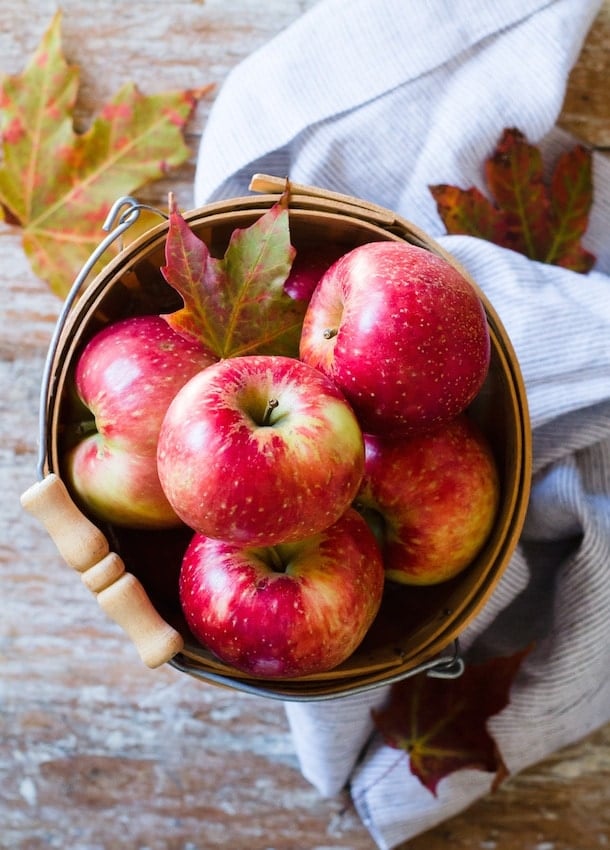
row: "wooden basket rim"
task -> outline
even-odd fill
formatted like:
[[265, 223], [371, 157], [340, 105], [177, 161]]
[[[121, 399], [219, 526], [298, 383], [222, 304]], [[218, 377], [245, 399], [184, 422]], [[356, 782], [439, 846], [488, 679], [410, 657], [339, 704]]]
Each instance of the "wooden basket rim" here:
[[[488, 298], [468, 272], [434, 240], [410, 222], [391, 212], [359, 200], [314, 189], [313, 193], [300, 186], [291, 191], [289, 210], [291, 215], [307, 219], [358, 222], [373, 234], [378, 233], [387, 238], [409, 241], [433, 251], [457, 268], [474, 287], [485, 308], [496, 353], [500, 359], [512, 392], [518, 429], [518, 468], [516, 475], [520, 485], [512, 493], [509, 507], [510, 523], [498, 543], [493, 562], [502, 566], [486, 573], [462, 606], [461, 613], [409, 658], [363, 670], [338, 670], [317, 676], [277, 681], [260, 680], [253, 686], [250, 678], [234, 670], [233, 688], [258, 688], [266, 695], [295, 691], [291, 698], [297, 699], [301, 688], [303, 698], [310, 699], [312, 693], [341, 695], [348, 681], [356, 679], [379, 686], [400, 671], [409, 676], [454, 641], [486, 603], [507, 565], [521, 532], [527, 507], [531, 473], [531, 435], [525, 386], [514, 348], [498, 314]], [[46, 400], [48, 420], [46, 470], [59, 473], [59, 461], [55, 454], [58, 402], [63, 387], [59, 379], [78, 344], [76, 332], [80, 322], [95, 311], [97, 302], [133, 264], [163, 244], [169, 225], [167, 220], [151, 228], [128, 245], [97, 274], [66, 318], [65, 326], [59, 336], [51, 368], [54, 379], [49, 386]], [[278, 192], [219, 201], [187, 211], [182, 216], [192, 228], [235, 222], [236, 216], [250, 216], [263, 213], [278, 200]], [[189, 669], [184, 671], [205, 679], [209, 673], [231, 674], [231, 669], [221, 664], [207, 664], [187, 649], [181, 662]]]

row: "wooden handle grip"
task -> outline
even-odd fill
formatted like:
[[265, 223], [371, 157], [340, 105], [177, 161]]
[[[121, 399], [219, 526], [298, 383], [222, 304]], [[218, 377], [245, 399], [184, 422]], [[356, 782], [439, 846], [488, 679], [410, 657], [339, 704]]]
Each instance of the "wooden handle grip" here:
[[144, 588], [136, 577], [125, 571], [120, 578], [98, 593], [98, 601], [104, 612], [116, 622], [131, 638], [142, 660], [148, 667], [155, 668], [166, 662], [183, 648], [183, 640], [181, 635], [163, 620], [151, 603]]
[[109, 545], [107, 539], [95, 525], [85, 517], [72, 500], [62, 480], [56, 474], [51, 473], [28, 489], [21, 497], [21, 503], [24, 509], [37, 518], [44, 526], [67, 564], [81, 573], [97, 563], [109, 553]]
[[84, 584], [94, 593], [98, 593], [105, 589], [120, 578], [125, 571], [125, 565], [121, 558], [115, 552], [111, 552], [99, 562], [81, 574], [81, 578]]
[[125, 571], [125, 566], [118, 554], [110, 552], [107, 538], [76, 506], [61, 479], [53, 472], [28, 489], [21, 497], [21, 505], [43, 524], [67, 564], [80, 573], [83, 583], [95, 594], [101, 607], [131, 638], [143, 662], [150, 667], [157, 667], [168, 661], [183, 648], [183, 637], [163, 620], [150, 601], [143, 586], [136, 577]]

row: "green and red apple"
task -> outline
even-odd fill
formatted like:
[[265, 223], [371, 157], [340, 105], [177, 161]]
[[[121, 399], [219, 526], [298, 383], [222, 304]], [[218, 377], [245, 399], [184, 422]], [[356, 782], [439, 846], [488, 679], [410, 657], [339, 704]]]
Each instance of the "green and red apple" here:
[[224, 359], [196, 375], [182, 387], [168, 408], [158, 437], [158, 470], [163, 489], [176, 514], [195, 531], [209, 537], [249, 546], [267, 546], [300, 540], [333, 525], [349, 507], [359, 487], [364, 469], [364, 441], [357, 419], [337, 386], [319, 371], [295, 358], [272, 355], [254, 355]]
[[499, 503], [499, 478], [496, 464], [487, 439], [465, 414], [429, 432], [403, 437], [365, 436], [366, 455], [364, 479], [355, 503], [375, 533], [382, 549], [386, 578], [405, 584], [432, 585], [452, 579], [469, 565], [484, 545], [492, 529]]
[[148, 315], [119, 320], [103, 328], [86, 344], [77, 361], [75, 372], [75, 388], [80, 399], [92, 417], [82, 424], [83, 437], [67, 454], [64, 465], [68, 483], [80, 502], [98, 519], [118, 525], [139, 528], [159, 528], [175, 526], [181, 522], [167, 500], [159, 480], [156, 461], [157, 441], [163, 418], [170, 403], [185, 382], [217, 360], [201, 346], [180, 336], [160, 316]]
[[330, 527], [304, 539], [271, 547], [249, 546], [217, 540], [196, 533], [185, 555], [179, 579], [180, 600], [188, 625], [197, 639], [223, 661], [252, 676], [270, 678], [296, 677], [325, 672], [338, 666], [353, 653], [363, 639], [380, 607], [384, 582], [383, 568], [377, 543], [365, 520], [350, 508]]

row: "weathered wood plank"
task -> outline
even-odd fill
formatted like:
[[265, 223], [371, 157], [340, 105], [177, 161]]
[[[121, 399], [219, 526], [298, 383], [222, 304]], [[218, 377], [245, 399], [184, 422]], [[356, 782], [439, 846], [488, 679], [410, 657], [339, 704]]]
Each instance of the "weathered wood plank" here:
[[596, 148], [610, 151], [610, 97], [608, 97], [608, 88], [610, 81], [610, 3], [604, 2], [596, 20], [588, 35], [579, 59], [570, 76], [561, 116], [559, 122], [562, 127], [578, 136]]

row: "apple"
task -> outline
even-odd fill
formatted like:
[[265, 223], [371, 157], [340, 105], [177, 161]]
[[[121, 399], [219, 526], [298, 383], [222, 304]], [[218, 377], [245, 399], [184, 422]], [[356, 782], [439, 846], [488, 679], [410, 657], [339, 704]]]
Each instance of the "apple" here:
[[222, 360], [192, 378], [177, 394], [168, 409], [161, 428], [158, 445], [158, 472], [166, 497], [184, 523], [205, 536], [248, 545], [264, 546], [301, 539], [332, 525], [350, 505], [360, 485], [364, 467], [364, 441], [355, 415], [334, 383], [322, 373], [295, 358], [273, 355], [251, 355]]
[[379, 609], [384, 582], [381, 558], [375, 539], [362, 517], [349, 508], [332, 526], [303, 540], [269, 547], [248, 547], [195, 534], [184, 556], [179, 581], [180, 600], [186, 620], [195, 637], [223, 661], [253, 676], [269, 678], [295, 677], [324, 672], [334, 668], [350, 656], [363, 639]]
[[428, 250], [403, 242], [374, 242], [360, 246], [343, 255], [322, 277], [312, 296], [305, 316], [300, 345], [300, 358], [330, 376], [342, 390], [353, 408], [365, 433], [404, 433], [448, 421], [465, 409], [478, 393], [488, 372], [490, 356], [490, 340], [485, 311], [477, 292], [467, 279], [446, 260]]
[[345, 247], [332, 243], [317, 243], [304, 245], [298, 249], [289, 274], [284, 284], [284, 292], [294, 299], [308, 302], [324, 272], [346, 251]]
[[365, 435], [366, 460], [363, 483], [354, 503], [370, 523], [381, 546], [386, 578], [405, 584], [434, 585], [454, 577], [470, 564], [487, 539], [494, 523], [499, 501], [499, 480], [495, 461], [486, 438], [466, 415], [461, 415], [429, 432], [409, 436], [389, 437]]
[[75, 389], [89, 417], [78, 429], [83, 436], [67, 453], [64, 463], [68, 487], [95, 518], [118, 525], [139, 528], [164, 528], [181, 524], [163, 492], [157, 473], [156, 450], [158, 436], [167, 407], [181, 386], [194, 375], [217, 359], [201, 346], [180, 336], [157, 314], [118, 320], [99, 331], [85, 346], [77, 361], [75, 371]]

